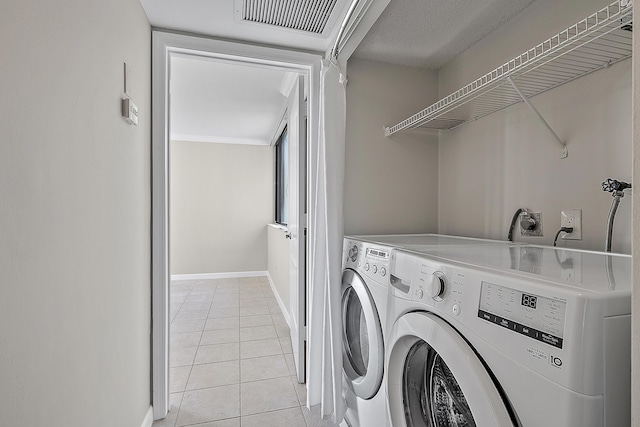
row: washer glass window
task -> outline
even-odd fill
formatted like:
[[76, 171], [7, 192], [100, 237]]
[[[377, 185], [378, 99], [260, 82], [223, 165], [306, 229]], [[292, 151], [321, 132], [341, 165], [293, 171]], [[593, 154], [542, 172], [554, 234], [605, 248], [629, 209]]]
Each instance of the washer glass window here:
[[403, 376], [403, 391], [407, 426], [416, 427], [477, 427], [467, 401], [457, 381], [440, 355], [425, 341], [419, 340], [409, 351], [405, 361]]
[[369, 339], [367, 331], [367, 325], [362, 305], [356, 291], [350, 286], [346, 291], [343, 297], [343, 320], [344, 330], [343, 337], [345, 341], [344, 346], [348, 359], [355, 372], [362, 377], [366, 375], [369, 362]]

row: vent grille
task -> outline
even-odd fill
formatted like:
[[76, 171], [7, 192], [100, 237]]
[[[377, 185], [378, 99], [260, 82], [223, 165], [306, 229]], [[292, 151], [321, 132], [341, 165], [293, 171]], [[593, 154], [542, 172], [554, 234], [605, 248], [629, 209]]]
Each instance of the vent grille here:
[[319, 34], [323, 32], [326, 25], [337, 1], [338, 0], [242, 0], [242, 20], [309, 32]]

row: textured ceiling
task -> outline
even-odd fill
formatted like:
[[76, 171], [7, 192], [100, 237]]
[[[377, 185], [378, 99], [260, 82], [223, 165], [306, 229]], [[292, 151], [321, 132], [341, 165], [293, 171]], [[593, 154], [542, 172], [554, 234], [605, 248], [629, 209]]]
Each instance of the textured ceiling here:
[[353, 54], [355, 57], [434, 69], [439, 68], [518, 13], [534, 0], [392, 0], [388, 6]]

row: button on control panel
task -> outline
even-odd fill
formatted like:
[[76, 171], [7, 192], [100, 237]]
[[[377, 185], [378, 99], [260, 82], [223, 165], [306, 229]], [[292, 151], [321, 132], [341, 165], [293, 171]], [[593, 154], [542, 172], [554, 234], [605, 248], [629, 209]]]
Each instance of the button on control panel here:
[[387, 278], [389, 270], [390, 254], [390, 249], [388, 248], [372, 245], [371, 246], [364, 244], [360, 249], [360, 258], [362, 261], [361, 271], [365, 273], [369, 277], [378, 281], [388, 280]]
[[456, 316], [460, 315], [461, 311], [461, 308], [459, 304], [454, 304], [452, 308], [452, 313]]

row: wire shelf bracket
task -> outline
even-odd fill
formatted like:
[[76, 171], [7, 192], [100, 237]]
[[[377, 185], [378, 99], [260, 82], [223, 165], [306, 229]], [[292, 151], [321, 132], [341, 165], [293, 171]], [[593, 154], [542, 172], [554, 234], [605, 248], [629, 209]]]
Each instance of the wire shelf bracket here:
[[565, 159], [568, 155], [568, 151], [566, 145], [558, 136], [548, 123], [535, 107], [532, 104], [525, 94], [523, 93], [511, 77], [507, 77], [507, 81], [511, 84], [513, 88], [541, 122], [555, 141], [561, 146], [561, 153], [560, 157]]
[[422, 128], [441, 130], [451, 130], [523, 101], [531, 108], [562, 148], [562, 158], [567, 156], [566, 144], [560, 139], [530, 102], [532, 97], [596, 71], [609, 67], [632, 56], [632, 28], [633, 2], [629, 0], [617, 0], [607, 6], [509, 61], [421, 111], [393, 126], [384, 128], [385, 136], [389, 137], [398, 132], [409, 129]]

